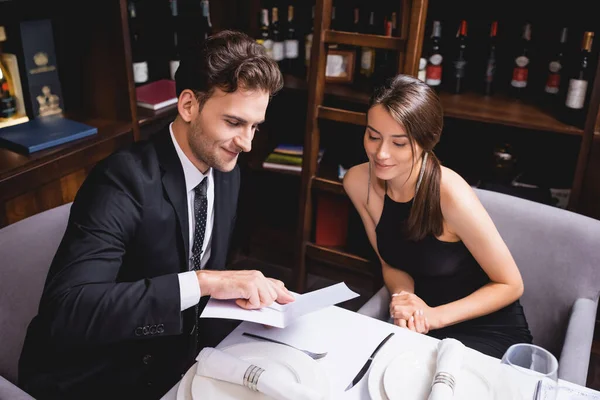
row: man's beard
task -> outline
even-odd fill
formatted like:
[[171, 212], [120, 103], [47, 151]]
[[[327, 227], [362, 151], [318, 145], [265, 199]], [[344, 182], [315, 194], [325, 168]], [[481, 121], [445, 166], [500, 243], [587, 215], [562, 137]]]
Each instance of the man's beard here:
[[[195, 157], [210, 168], [214, 168], [220, 171], [227, 172], [232, 169], [225, 163], [217, 156], [218, 148], [214, 148], [214, 142], [212, 142], [204, 136], [199, 123], [196, 119], [190, 126], [190, 132], [188, 141], [191, 150]], [[200, 171], [205, 173], [207, 171]]]

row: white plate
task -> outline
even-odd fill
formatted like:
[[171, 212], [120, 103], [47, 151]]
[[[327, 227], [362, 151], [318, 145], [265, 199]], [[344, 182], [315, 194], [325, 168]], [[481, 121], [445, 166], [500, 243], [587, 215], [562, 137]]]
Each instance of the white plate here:
[[[396, 356], [386, 368], [383, 377], [383, 384], [385, 393], [390, 400], [427, 400], [435, 372], [437, 354], [433, 353], [424, 357], [420, 354], [408, 352]], [[454, 398], [464, 400], [480, 400], [491, 399], [493, 395], [492, 384], [478, 372], [464, 364], [457, 376]]]
[[[221, 349], [226, 352], [265, 369], [277, 369], [290, 378], [325, 395], [324, 399], [329, 399], [329, 382], [325, 371], [317, 362], [305, 354], [289, 347], [273, 343], [263, 342], [254, 342], [237, 344]], [[271, 399], [263, 394], [252, 391], [243, 386], [195, 375], [197, 364], [194, 364], [187, 372], [180, 382], [177, 394], [177, 400], [206, 400], [215, 399], [222, 400], [245, 399], [252, 400], [256, 399], [264, 400]]]
[[[369, 372], [368, 387], [369, 394], [372, 400], [427, 400], [430, 386], [434, 374], [437, 352], [434, 350], [427, 353], [421, 351], [417, 353], [411, 351], [400, 353], [389, 351], [378, 355], [375, 359]], [[463, 367], [461, 375], [457, 378], [457, 382], [469, 382], [469, 385], [461, 385], [457, 383], [455, 398], [463, 400], [476, 400], [492, 399], [494, 395], [493, 387], [489, 380], [470, 367]]]

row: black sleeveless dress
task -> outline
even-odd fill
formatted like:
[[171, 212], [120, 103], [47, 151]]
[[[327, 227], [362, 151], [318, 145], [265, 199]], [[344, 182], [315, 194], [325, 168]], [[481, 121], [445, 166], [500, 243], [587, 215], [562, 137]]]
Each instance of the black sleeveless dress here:
[[[413, 202], [403, 203], [395, 202], [385, 194], [382, 214], [376, 229], [378, 250], [383, 260], [393, 267], [408, 273], [414, 280], [416, 294], [430, 307], [434, 307], [458, 300], [467, 296], [491, 281], [462, 242], [443, 242], [431, 235], [419, 241], [409, 241], [403, 231]], [[518, 300], [504, 308], [490, 314], [440, 329], [430, 331], [428, 335], [441, 339], [449, 337], [459, 340], [467, 346], [494, 357], [500, 358], [511, 345], [517, 343], [531, 343], [532, 339], [521, 304]]]

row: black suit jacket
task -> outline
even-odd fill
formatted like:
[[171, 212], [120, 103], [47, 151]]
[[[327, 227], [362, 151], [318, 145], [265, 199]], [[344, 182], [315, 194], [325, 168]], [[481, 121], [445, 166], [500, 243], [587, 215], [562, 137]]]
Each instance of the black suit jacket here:
[[[37, 315], [29, 326], [19, 365], [19, 385], [36, 398], [84, 399], [101, 398], [158, 398], [180, 379], [197, 354], [196, 335], [210, 332], [203, 320], [197, 328], [194, 307], [181, 312], [178, 273], [188, 271], [189, 241], [187, 198], [183, 170], [167, 128], [148, 142], [134, 144], [130, 149], [119, 151], [97, 165], [82, 185], [72, 206], [67, 229], [49, 270]], [[228, 174], [214, 170], [215, 197], [211, 255], [207, 268], [222, 269], [226, 264], [229, 244], [235, 221], [240, 179], [238, 167]], [[203, 297], [202, 306], [208, 298]]]

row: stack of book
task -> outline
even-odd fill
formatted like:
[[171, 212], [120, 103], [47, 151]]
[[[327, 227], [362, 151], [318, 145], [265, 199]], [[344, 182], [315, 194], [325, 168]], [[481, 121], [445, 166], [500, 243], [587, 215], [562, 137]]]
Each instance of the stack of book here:
[[152, 110], [158, 110], [173, 104], [176, 104], [178, 100], [176, 93], [176, 85], [174, 80], [166, 79], [162, 79], [137, 87], [136, 90], [137, 104], [138, 106]]
[[[297, 145], [279, 144], [268, 156], [263, 163], [263, 168], [268, 169], [301, 172], [302, 168], [302, 164], [303, 146]], [[320, 149], [318, 157], [318, 162], [321, 161], [324, 151]]]

